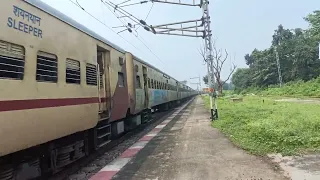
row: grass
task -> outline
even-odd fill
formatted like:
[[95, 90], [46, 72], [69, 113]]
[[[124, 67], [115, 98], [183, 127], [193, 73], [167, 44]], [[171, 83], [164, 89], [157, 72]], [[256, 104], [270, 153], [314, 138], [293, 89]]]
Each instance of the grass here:
[[[242, 148], [254, 154], [263, 155], [270, 153], [280, 153], [284, 155], [289, 155], [301, 153], [308, 151], [318, 151], [320, 147], [320, 104], [310, 104], [279, 102], [275, 102], [273, 98], [264, 98], [256, 96], [245, 96], [242, 102], [231, 102], [228, 97], [223, 97], [219, 99], [219, 120], [213, 122], [212, 126], [219, 129], [224, 133], [229, 136], [233, 142]], [[204, 99], [207, 108], [209, 108], [209, 99], [207, 95]]]
[[280, 87], [274, 85], [264, 89], [254, 88], [249, 88], [242, 91], [241, 94], [253, 93], [256, 94], [268, 96], [285, 96], [306, 97], [320, 97], [320, 77], [306, 82], [302, 81], [295, 81], [286, 83], [282, 88], [278, 88]]

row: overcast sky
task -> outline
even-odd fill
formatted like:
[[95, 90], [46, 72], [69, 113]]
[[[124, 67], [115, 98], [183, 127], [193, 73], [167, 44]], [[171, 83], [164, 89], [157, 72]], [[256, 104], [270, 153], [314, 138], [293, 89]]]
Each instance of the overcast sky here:
[[[307, 28], [308, 24], [303, 19], [303, 17], [315, 10], [320, 9], [320, 0], [214, 0], [210, 0], [210, 13], [212, 21], [213, 36], [217, 41], [217, 47], [227, 49], [232, 58], [226, 63], [222, 73], [224, 79], [229, 74], [231, 61], [235, 63], [238, 67], [245, 67], [244, 55], [251, 52], [254, 48], [262, 49], [266, 48], [270, 45], [272, 34], [279, 24], [283, 24], [285, 28]], [[198, 50], [202, 42], [201, 38], [160, 35], [155, 35], [146, 31], [142, 28], [138, 28], [138, 37], [127, 32], [119, 33], [126, 41], [116, 34], [120, 29], [112, 29], [116, 32], [113, 32], [111, 27], [123, 25], [121, 23], [100, 0], [78, 0], [79, 4], [87, 11], [100, 20], [105, 23], [108, 27], [104, 26], [68, 0], [41, 0], [48, 4], [111, 41], [124, 49], [131, 52], [145, 61], [152, 64], [180, 81], [187, 79], [189, 83], [197, 81], [189, 79], [198, 76], [204, 76], [206, 73], [206, 68], [201, 57], [198, 52]], [[202, 10], [198, 7], [190, 7], [165, 4], [155, 3], [147, 19], [147, 23], [153, 25], [189, 20], [198, 19], [202, 17]], [[145, 19], [152, 5], [150, 2], [146, 4], [133, 6], [125, 9], [134, 15], [142, 19]], [[121, 2], [125, 0], [113, 0], [113, 2]], [[141, 0], [132, 0], [132, 2], [138, 2]], [[193, 88], [197, 85], [191, 85]], [[185, 2], [191, 1], [181, 0]]]

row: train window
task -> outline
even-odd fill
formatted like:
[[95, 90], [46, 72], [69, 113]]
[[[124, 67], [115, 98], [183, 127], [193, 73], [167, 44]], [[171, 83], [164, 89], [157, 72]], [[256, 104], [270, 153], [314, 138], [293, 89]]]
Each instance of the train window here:
[[151, 85], [150, 78], [148, 78], [148, 88], [151, 88]]
[[81, 80], [80, 69], [80, 62], [75, 60], [67, 59], [66, 62], [66, 81], [67, 83], [80, 84]]
[[154, 82], [152, 78], [151, 81], [151, 88], [154, 89]]
[[140, 76], [136, 76], [136, 88], [141, 89], [141, 87]]
[[36, 80], [42, 82], [57, 82], [57, 56], [55, 55], [44, 52], [39, 51], [37, 55], [37, 67], [36, 76]]
[[87, 64], [86, 67], [86, 81], [87, 85], [91, 85], [96, 86], [97, 84], [97, 69], [95, 65], [91, 64]]
[[125, 85], [125, 81], [124, 83], [125, 78], [124, 80], [124, 74], [122, 72], [118, 72], [118, 81], [119, 87], [124, 87]]
[[25, 60], [24, 62], [25, 56], [25, 50], [23, 46], [21, 46], [2, 41], [0, 41], [0, 79], [9, 79], [22, 80], [24, 75], [24, 68]]

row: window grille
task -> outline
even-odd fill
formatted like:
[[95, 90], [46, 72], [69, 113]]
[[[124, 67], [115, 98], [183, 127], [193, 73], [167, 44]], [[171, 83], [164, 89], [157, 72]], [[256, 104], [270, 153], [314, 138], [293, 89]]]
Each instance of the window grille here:
[[38, 52], [37, 59], [37, 67], [36, 76], [36, 80], [42, 82], [57, 82], [57, 58], [55, 55], [43, 52]]
[[16, 45], [8, 42], [0, 41], [0, 79], [7, 79], [22, 80], [24, 75], [25, 55], [25, 51], [23, 46]]

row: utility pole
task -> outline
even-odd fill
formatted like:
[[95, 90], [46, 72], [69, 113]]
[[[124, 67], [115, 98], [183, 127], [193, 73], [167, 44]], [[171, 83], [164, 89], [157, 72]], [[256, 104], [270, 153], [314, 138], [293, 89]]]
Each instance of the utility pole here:
[[[185, 6], [198, 7], [202, 9], [203, 13], [202, 17], [198, 19], [184, 21], [165, 24], [159, 25], [150, 25], [145, 22], [145, 20], [140, 19], [123, 9], [124, 6], [130, 6], [128, 5], [124, 5], [125, 1], [117, 5], [109, 1], [105, 0], [104, 3], [110, 7], [114, 8], [114, 11], [118, 11], [122, 16], [118, 19], [125, 17], [129, 19], [133, 22], [134, 26], [138, 25], [142, 27], [147, 31], [151, 32], [155, 34], [172, 35], [178, 36], [197, 37], [202, 37], [205, 41], [205, 51], [208, 75], [208, 81], [210, 92], [210, 98], [211, 120], [218, 119], [217, 100], [217, 95], [215, 87], [214, 89], [215, 81], [215, 72], [213, 58], [212, 35], [210, 26], [211, 22], [209, 12], [209, 0], [190, 0], [186, 3], [182, 3], [181, 0], [159, 0], [141, 1], [140, 4], [149, 2], [156, 3], [161, 3], [177, 5]], [[133, 24], [131, 23], [123, 24], [124, 29], [132, 33]], [[196, 1], [200, 1], [197, 4]], [[123, 32], [124, 30], [119, 32]]]
[[198, 79], [198, 83], [190, 83], [193, 84], [197, 84], [198, 93], [200, 94], [201, 88], [201, 83], [200, 76], [196, 77], [189, 78], [191, 79]]
[[195, 4], [195, 0], [191, 1], [194, 3], [183, 3], [179, 0], [178, 2], [171, 0], [152, 0], [152, 2], [172, 4], [178, 5], [193, 6], [197, 6], [202, 8], [203, 14], [202, 18], [194, 20], [185, 21], [173, 23], [151, 26], [143, 26], [147, 30], [150, 28], [153, 33], [156, 34], [174, 35], [181, 36], [198, 37], [202, 37], [205, 41], [205, 47], [206, 59], [208, 75], [208, 83], [210, 91], [210, 98], [211, 120], [218, 119], [217, 98], [216, 93], [216, 89], [214, 88], [215, 82], [215, 78], [214, 74], [215, 72], [213, 58], [212, 36], [211, 27], [210, 28], [211, 23], [209, 11], [209, 0], [200, 0], [199, 4]]

